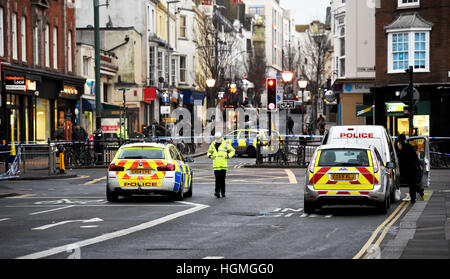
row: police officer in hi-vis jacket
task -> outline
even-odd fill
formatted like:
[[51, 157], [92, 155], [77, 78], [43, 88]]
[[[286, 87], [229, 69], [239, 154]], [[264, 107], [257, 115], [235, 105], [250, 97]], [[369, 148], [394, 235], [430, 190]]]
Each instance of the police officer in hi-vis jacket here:
[[235, 153], [235, 149], [232, 147], [231, 142], [226, 140], [222, 138], [222, 134], [219, 132], [215, 134], [215, 140], [211, 144], [208, 151], [207, 155], [213, 162], [213, 167], [215, 175], [215, 196], [220, 199], [220, 194], [225, 198], [225, 183], [227, 167], [227, 159], [233, 157]]

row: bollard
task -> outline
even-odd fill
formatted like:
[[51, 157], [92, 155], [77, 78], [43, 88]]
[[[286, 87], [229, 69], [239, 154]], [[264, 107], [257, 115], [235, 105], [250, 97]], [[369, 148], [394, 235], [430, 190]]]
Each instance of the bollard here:
[[59, 170], [60, 174], [64, 174], [65, 172], [65, 163], [63, 150], [62, 148], [58, 148], [59, 150]]

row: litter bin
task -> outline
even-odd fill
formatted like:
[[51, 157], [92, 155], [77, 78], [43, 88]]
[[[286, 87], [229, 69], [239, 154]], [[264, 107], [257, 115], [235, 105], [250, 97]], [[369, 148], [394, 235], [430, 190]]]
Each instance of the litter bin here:
[[97, 157], [98, 155], [98, 160], [96, 161], [100, 164], [103, 164], [103, 160], [104, 156], [103, 157], [104, 149], [104, 137], [103, 133], [101, 129], [96, 129], [94, 132], [94, 150]]

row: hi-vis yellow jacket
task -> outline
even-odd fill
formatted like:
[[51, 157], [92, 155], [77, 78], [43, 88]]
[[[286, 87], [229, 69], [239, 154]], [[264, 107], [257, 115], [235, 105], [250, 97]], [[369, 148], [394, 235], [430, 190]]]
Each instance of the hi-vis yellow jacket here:
[[216, 170], [226, 170], [228, 169], [227, 164], [227, 159], [233, 157], [235, 153], [235, 149], [232, 146], [230, 141], [223, 139], [221, 144], [218, 149], [217, 151], [215, 147], [216, 144], [216, 140], [213, 141], [210, 146], [207, 155], [208, 157], [212, 156], [216, 158], [213, 159], [213, 169]]

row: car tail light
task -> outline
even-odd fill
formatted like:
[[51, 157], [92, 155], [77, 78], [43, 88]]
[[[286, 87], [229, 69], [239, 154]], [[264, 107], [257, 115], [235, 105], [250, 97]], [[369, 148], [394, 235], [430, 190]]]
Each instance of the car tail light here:
[[110, 164], [109, 167], [109, 171], [124, 171], [124, 167], [122, 166], [117, 165], [113, 164]]
[[379, 170], [379, 166], [376, 158], [373, 153], [374, 152], [371, 152], [373, 164], [373, 167], [374, 173], [378, 173]]
[[162, 166], [160, 166], [156, 169], [159, 171], [175, 171], [175, 165], [170, 163], [169, 164]]
[[310, 165], [309, 163], [308, 169], [310, 173], [314, 173], [314, 168], [315, 162], [317, 155], [318, 151], [317, 153], [317, 149], [316, 149], [312, 157], [311, 158]]

